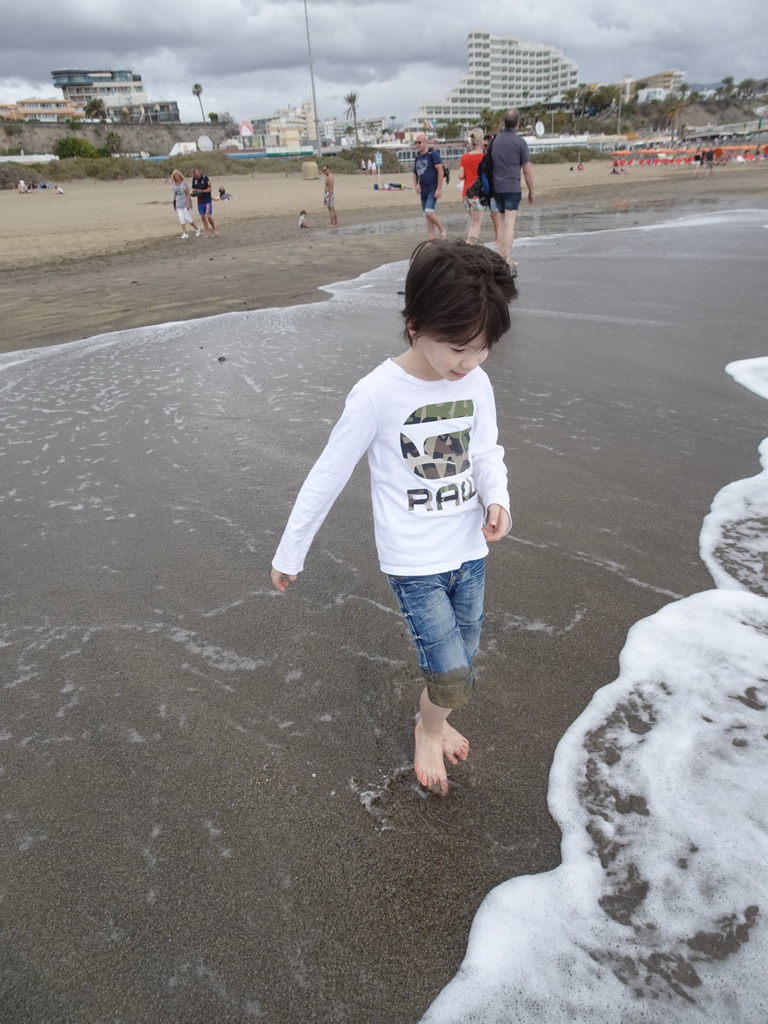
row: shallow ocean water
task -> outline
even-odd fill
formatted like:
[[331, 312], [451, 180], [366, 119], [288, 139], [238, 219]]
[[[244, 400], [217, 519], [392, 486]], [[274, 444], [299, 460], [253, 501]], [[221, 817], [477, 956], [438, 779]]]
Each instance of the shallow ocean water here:
[[[31, 989], [62, 999], [70, 972], [78, 998], [89, 999], [106, 971], [114, 980], [113, 1015], [132, 1016], [159, 992], [167, 1000], [150, 1019], [169, 1020], [195, 1005], [212, 1017], [298, 1019], [287, 995], [289, 984], [322, 1003], [322, 1020], [388, 1019], [384, 980], [374, 984], [375, 1018], [357, 979], [327, 995], [319, 979], [329, 954], [313, 933], [300, 879], [320, 888], [330, 870], [308, 826], [343, 830], [351, 815], [367, 816], [378, 838], [445, 828], [411, 813], [420, 802], [392, 732], [391, 706], [405, 717], [410, 651], [393, 634], [394, 608], [373, 576], [365, 479], [357, 473], [344, 512], [316, 541], [313, 571], [292, 612], [269, 587], [266, 569], [293, 496], [354, 381], [392, 351], [405, 266], [400, 263], [329, 287], [331, 302], [163, 325], [0, 358], [0, 497], [6, 553], [1, 631], [0, 783], [4, 788], [3, 897], [16, 950], [35, 970]], [[743, 408], [762, 424], [765, 335], [759, 302], [768, 245], [765, 209], [640, 211], [637, 224], [572, 219], [558, 232], [519, 240], [523, 294], [514, 315], [520, 345], [489, 362], [520, 511], [500, 563], [509, 574], [523, 553], [561, 559], [562, 603], [552, 594], [536, 606], [497, 585], [481, 667], [491, 699], [509, 638], [575, 636], [600, 598], [569, 583], [587, 576], [666, 605], [629, 632], [616, 681], [601, 688], [558, 745], [551, 777], [549, 806], [563, 833], [563, 866], [494, 888], [478, 914], [464, 965], [424, 1020], [731, 1020], [757, 1024], [765, 1018], [766, 817], [762, 791], [766, 765], [766, 483]], [[702, 520], [713, 497], [700, 548], [719, 589], [689, 594], [700, 570], [676, 552], [675, 520]], [[364, 729], [376, 736], [387, 772], [376, 779], [366, 749], [344, 749], [351, 722], [344, 703], [374, 679], [378, 690], [364, 705]], [[733, 451], [756, 472], [702, 496], [703, 456], [725, 436], [719, 467]], [[530, 352], [551, 347], [552, 368], [519, 382]], [[338, 960], [355, 960], [339, 931], [324, 922]], [[243, 794], [251, 783], [275, 793], [252, 812]], [[512, 840], [492, 830], [475, 838], [479, 854]], [[212, 896], [203, 913], [185, 886], [187, 878]], [[698, 352], [695, 383], [688, 358], [696, 340], [718, 335]], [[469, 779], [454, 804], [462, 814], [477, 782]], [[455, 844], [467, 843], [455, 815], [446, 830]], [[56, 1020], [32, 999], [29, 1020]], [[391, 896], [374, 905], [386, 928]], [[618, 511], [612, 520], [599, 514], [610, 499]], [[331, 687], [329, 663], [345, 685]]]

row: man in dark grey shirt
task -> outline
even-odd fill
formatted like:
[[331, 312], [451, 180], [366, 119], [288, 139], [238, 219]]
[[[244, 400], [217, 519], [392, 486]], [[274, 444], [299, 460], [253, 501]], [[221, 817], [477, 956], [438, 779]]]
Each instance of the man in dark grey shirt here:
[[527, 143], [517, 132], [520, 119], [517, 109], [509, 109], [504, 118], [504, 130], [493, 139], [491, 153], [493, 173], [493, 194], [501, 219], [498, 242], [498, 251], [508, 263], [512, 263], [511, 252], [514, 239], [516, 215], [522, 198], [521, 173], [525, 177], [529, 205], [535, 202], [531, 163]]

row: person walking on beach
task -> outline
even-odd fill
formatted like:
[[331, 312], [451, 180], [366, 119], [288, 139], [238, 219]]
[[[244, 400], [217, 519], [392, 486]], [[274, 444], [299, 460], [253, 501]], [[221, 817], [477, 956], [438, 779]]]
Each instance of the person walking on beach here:
[[192, 191], [197, 194], [197, 203], [198, 213], [201, 218], [206, 238], [218, 235], [212, 215], [212, 186], [209, 178], [197, 168], [193, 168]]
[[467, 192], [476, 182], [478, 175], [478, 167], [484, 155], [482, 134], [478, 129], [471, 131], [467, 142], [468, 150], [461, 158], [459, 170], [459, 178], [463, 183], [462, 197], [465, 208], [470, 216], [470, 225], [466, 241], [473, 244], [479, 242], [483, 216], [485, 207], [481, 203], [479, 196], [468, 197]]
[[321, 170], [325, 177], [324, 188], [324, 206], [328, 209], [331, 227], [336, 227], [338, 223], [335, 205], [334, 176], [328, 167], [324, 166]]
[[483, 613], [484, 563], [489, 543], [502, 539], [511, 527], [506, 470], [498, 435], [492, 386], [481, 366], [492, 347], [510, 327], [509, 302], [518, 296], [511, 268], [492, 250], [457, 239], [424, 241], [413, 253], [405, 282], [404, 337], [409, 348], [396, 358], [386, 360], [355, 385], [326, 446], [299, 492], [272, 563], [271, 582], [281, 593], [298, 577], [313, 539], [363, 454], [368, 452], [376, 545], [381, 569], [385, 573], [414, 640], [425, 681], [415, 733], [414, 771], [421, 785], [444, 796], [449, 791], [445, 759], [453, 765], [468, 757], [469, 742], [446, 721], [452, 710], [467, 705], [475, 689], [473, 663], [478, 650]]
[[715, 159], [715, 153], [714, 148], [709, 148], [703, 155], [707, 176], [712, 176]]
[[435, 211], [437, 201], [440, 197], [444, 174], [442, 160], [438, 151], [429, 149], [426, 134], [420, 133], [415, 136], [416, 155], [414, 163], [413, 174], [414, 189], [420, 196], [422, 208], [427, 224], [427, 234], [430, 239], [434, 238], [436, 229], [443, 240], [446, 236], [446, 232]]
[[496, 201], [500, 218], [498, 251], [507, 262], [511, 262], [511, 254], [515, 233], [516, 214], [522, 198], [521, 171], [525, 178], [529, 205], [535, 202], [532, 169], [527, 143], [517, 132], [521, 116], [516, 109], [509, 109], [504, 117], [504, 128], [492, 141], [489, 147], [493, 171], [493, 195]]
[[180, 170], [174, 169], [171, 175], [173, 198], [173, 204], [179, 219], [182, 229], [181, 237], [185, 239], [188, 237], [188, 225], [192, 226], [198, 238], [201, 234], [201, 229], [193, 220], [191, 210], [191, 197], [189, 185]]

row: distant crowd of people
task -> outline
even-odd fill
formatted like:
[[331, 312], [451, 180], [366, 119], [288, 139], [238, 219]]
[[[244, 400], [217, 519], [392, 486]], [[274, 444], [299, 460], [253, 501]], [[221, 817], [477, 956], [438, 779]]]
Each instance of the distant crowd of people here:
[[64, 194], [64, 190], [58, 184], [54, 186], [51, 182], [33, 183], [28, 184], [23, 180], [18, 180], [17, 190], [19, 194], [29, 194], [39, 190], [51, 190], [59, 194]]
[[[522, 179], [526, 181], [528, 204], [535, 202], [532, 166], [527, 144], [519, 132], [520, 116], [517, 110], [511, 109], [505, 114], [503, 130], [493, 137], [474, 130], [467, 139], [467, 153], [462, 157], [459, 170], [463, 202], [471, 220], [466, 242], [478, 244], [484, 212], [488, 210], [492, 219], [497, 249], [508, 264], [515, 266], [511, 258], [517, 212], [522, 199]], [[448, 183], [448, 173], [437, 148], [422, 131], [414, 138], [416, 153], [412, 171], [413, 188], [419, 197], [426, 224], [428, 238], [446, 238], [446, 231], [436, 211], [444, 184]], [[338, 219], [333, 174], [327, 165], [321, 168], [324, 176], [323, 201], [329, 215], [329, 227], [338, 227]], [[378, 169], [374, 161], [361, 158], [360, 173], [375, 174]], [[298, 223], [299, 228], [309, 227], [306, 211], [300, 211]]]

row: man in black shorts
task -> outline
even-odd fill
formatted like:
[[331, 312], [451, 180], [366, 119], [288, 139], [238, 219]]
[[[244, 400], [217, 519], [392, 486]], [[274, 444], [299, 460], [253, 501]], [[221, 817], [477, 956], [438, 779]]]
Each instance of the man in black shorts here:
[[525, 177], [529, 205], [535, 202], [531, 160], [526, 142], [517, 132], [521, 117], [516, 109], [509, 109], [504, 118], [504, 130], [495, 137], [490, 145], [493, 174], [493, 194], [501, 220], [497, 245], [499, 253], [508, 263], [514, 265], [511, 259], [511, 251], [514, 239], [516, 217], [522, 196], [521, 173]]

